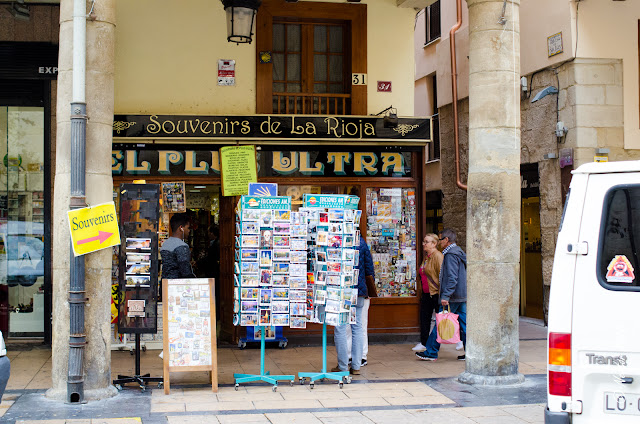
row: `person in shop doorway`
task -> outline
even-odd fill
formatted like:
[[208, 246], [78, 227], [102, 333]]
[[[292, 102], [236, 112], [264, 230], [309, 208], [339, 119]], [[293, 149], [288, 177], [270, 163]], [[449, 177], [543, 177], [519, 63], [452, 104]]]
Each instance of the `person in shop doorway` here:
[[[361, 237], [358, 248], [359, 256], [359, 262], [358, 266], [359, 272], [357, 285], [358, 293], [357, 305], [351, 305], [356, 307], [356, 324], [343, 324], [334, 328], [334, 341], [336, 348], [338, 360], [337, 366], [330, 371], [335, 372], [345, 371], [349, 370], [348, 359], [352, 358], [350, 369], [351, 375], [359, 375], [361, 366], [367, 362], [364, 358], [363, 353], [364, 345], [367, 340], [367, 324], [368, 318], [365, 318], [365, 312], [364, 308], [365, 302], [369, 302], [367, 285], [365, 280], [367, 276], [374, 277], [374, 268], [371, 254], [365, 239]], [[348, 339], [351, 339], [350, 347]], [[366, 313], [368, 315], [368, 306]]]
[[438, 310], [440, 285], [439, 280], [439, 275], [443, 259], [443, 255], [438, 249], [439, 238], [436, 234], [430, 233], [423, 238], [422, 246], [425, 254], [423, 262], [419, 269], [419, 274], [421, 282], [422, 294], [420, 300], [420, 342], [411, 349], [416, 352], [421, 352], [425, 350], [431, 326], [433, 312]]
[[170, 222], [171, 236], [165, 240], [160, 249], [162, 260], [162, 279], [196, 278], [195, 277], [191, 264], [191, 254], [189, 246], [185, 241], [189, 237], [190, 225], [189, 218], [186, 212], [172, 215]]
[[[467, 281], [467, 260], [465, 252], [456, 244], [457, 234], [451, 229], [444, 229], [439, 236], [439, 245], [442, 249], [443, 256], [443, 260], [439, 275], [440, 289], [440, 305], [439, 310], [442, 311], [446, 306], [453, 313], [458, 315], [458, 319], [460, 326], [460, 335], [462, 343], [466, 345], [466, 315]], [[437, 359], [440, 347], [440, 343], [437, 342], [437, 328], [435, 325], [430, 334], [426, 344], [426, 350], [423, 352], [416, 352], [416, 356], [421, 360], [434, 361]], [[467, 356], [463, 355], [458, 356], [458, 360], [465, 360]]]

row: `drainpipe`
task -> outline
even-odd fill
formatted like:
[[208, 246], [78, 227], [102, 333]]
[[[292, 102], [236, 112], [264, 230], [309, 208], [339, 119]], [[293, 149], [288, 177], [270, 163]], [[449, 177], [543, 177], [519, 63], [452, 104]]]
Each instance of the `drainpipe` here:
[[[85, 184], [85, 165], [86, 121], [87, 123], [85, 92], [86, 58], [86, 0], [74, 0], [73, 23], [73, 60], [71, 118], [71, 143], [70, 210], [86, 207]], [[68, 372], [67, 389], [67, 403], [84, 403], [84, 349], [86, 344], [85, 323], [85, 305], [86, 301], [85, 282], [85, 263], [84, 256], [75, 256], [71, 247], [70, 252], [70, 281], [69, 298], [70, 322]]]
[[459, 123], [457, 103], [457, 70], [456, 55], [455, 34], [462, 24], [462, 9], [461, 0], [457, 0], [456, 6], [457, 10], [457, 22], [451, 29], [449, 34], [450, 36], [451, 72], [452, 86], [452, 100], [454, 120], [454, 131], [455, 153], [456, 175], [456, 185], [461, 189], [467, 191], [467, 186], [461, 182], [460, 175], [459, 133]]

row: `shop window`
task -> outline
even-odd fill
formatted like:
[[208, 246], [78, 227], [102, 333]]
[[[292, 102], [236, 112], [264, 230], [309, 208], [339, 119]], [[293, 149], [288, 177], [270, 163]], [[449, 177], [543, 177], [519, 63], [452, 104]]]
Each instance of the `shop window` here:
[[429, 6], [425, 10], [425, 19], [426, 25], [425, 32], [426, 34], [425, 45], [430, 43], [440, 38], [441, 36], [440, 8], [440, 2], [439, 0]]
[[370, 248], [374, 263], [376, 283], [379, 297], [404, 296], [416, 296], [416, 241], [417, 237], [416, 226], [416, 188], [367, 188], [366, 194], [367, 236], [367, 242]]

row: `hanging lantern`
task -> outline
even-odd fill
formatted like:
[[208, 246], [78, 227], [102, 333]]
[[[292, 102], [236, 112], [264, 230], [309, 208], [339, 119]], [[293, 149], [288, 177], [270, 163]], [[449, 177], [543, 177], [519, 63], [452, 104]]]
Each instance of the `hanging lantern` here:
[[255, 22], [255, 17], [258, 9], [261, 4], [261, 0], [221, 0], [227, 15], [227, 39], [229, 42], [242, 43], [251, 43], [252, 39]]

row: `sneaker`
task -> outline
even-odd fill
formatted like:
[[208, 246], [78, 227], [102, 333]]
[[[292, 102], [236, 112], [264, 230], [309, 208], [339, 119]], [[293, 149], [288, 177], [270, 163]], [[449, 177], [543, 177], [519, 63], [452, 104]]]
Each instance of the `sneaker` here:
[[458, 355], [457, 360], [461, 361], [465, 361], [466, 359], [466, 355], [464, 354], [459, 356]]
[[366, 366], [368, 363], [366, 358], [363, 358], [361, 362], [361, 366]]
[[360, 371], [358, 368], [357, 370], [352, 368], [350, 370], [350, 374], [353, 375], [360, 375]]
[[461, 340], [460, 342], [458, 342], [456, 346], [456, 350], [461, 350], [465, 347], [464, 346], [462, 342]]
[[338, 364], [337, 366], [331, 369], [331, 372], [341, 372], [343, 371], [339, 368]]
[[429, 361], [435, 361], [438, 359], [426, 355], [426, 352], [416, 352], [415, 354], [419, 359]]
[[418, 352], [425, 351], [426, 349], [426, 347], [421, 343], [417, 343], [412, 349], [413, 351]]

